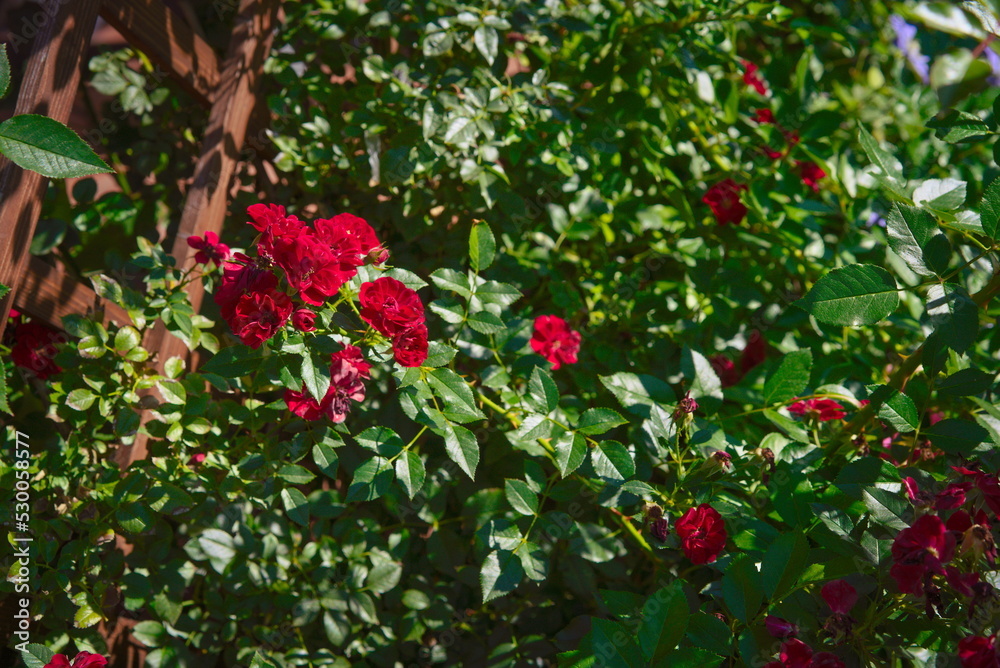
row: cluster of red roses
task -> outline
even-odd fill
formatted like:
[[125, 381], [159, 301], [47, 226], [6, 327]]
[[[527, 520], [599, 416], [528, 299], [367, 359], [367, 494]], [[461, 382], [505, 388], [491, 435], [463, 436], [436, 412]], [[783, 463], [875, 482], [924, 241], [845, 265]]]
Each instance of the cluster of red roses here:
[[40, 322], [25, 319], [18, 311], [11, 308], [9, 318], [12, 325], [5, 334], [5, 343], [11, 344], [11, 358], [16, 366], [34, 373], [39, 379], [44, 380], [50, 376], [61, 371], [60, 367], [52, 360], [57, 352], [56, 345], [67, 340], [60, 332]]
[[[367, 221], [348, 213], [314, 221], [312, 227], [277, 205], [256, 204], [248, 208], [249, 224], [260, 233], [255, 244], [257, 258], [238, 253], [228, 262], [229, 250], [213, 233], [189, 238], [188, 243], [198, 251], [195, 261], [222, 265], [223, 277], [214, 297], [223, 318], [244, 344], [257, 349], [289, 323], [301, 332], [315, 332], [316, 313], [311, 307], [321, 307], [338, 295], [342, 286], [357, 275], [358, 267], [367, 262], [380, 265], [389, 258]], [[360, 287], [361, 318], [391, 342], [395, 360], [404, 367], [418, 367], [427, 359], [428, 335], [422, 303], [416, 292], [391, 277], [381, 277]], [[351, 402], [364, 400], [364, 380], [368, 380], [370, 367], [357, 347], [345, 344], [344, 349], [331, 355], [330, 388], [320, 402], [305, 392], [288, 391], [285, 398], [291, 411], [307, 420], [326, 416], [335, 422], [343, 422]]]
[[[845, 665], [841, 659], [829, 652], [814, 653], [811, 647], [795, 637], [799, 632], [797, 625], [775, 616], [769, 615], [765, 619], [765, 627], [772, 636], [785, 641], [782, 645], [778, 661], [769, 662], [763, 668], [844, 668]], [[856, 621], [850, 615], [850, 611], [858, 601], [858, 593], [846, 580], [838, 579], [826, 583], [821, 590], [821, 596], [831, 610], [831, 614], [824, 623], [824, 631], [840, 645], [850, 634]]]
[[[719, 225], [740, 224], [747, 212], [747, 208], [740, 200], [740, 193], [748, 189], [746, 185], [737, 183], [728, 178], [711, 186], [701, 200], [709, 206]], [[798, 133], [793, 130], [787, 130], [778, 123], [771, 108], [756, 109], [753, 119], [757, 124], [772, 124], [780, 131], [786, 142], [786, 149], [782, 152], [765, 146], [763, 151], [771, 160], [778, 160], [787, 157], [800, 140]], [[794, 167], [804, 184], [817, 193], [820, 191], [819, 181], [828, 175], [821, 167], [813, 162], [794, 160]], [[756, 64], [743, 60], [743, 82], [762, 96], [769, 96], [768, 88]]]
[[71, 663], [65, 655], [59, 654], [54, 655], [50, 661], [44, 668], [102, 668], [108, 665], [107, 659], [103, 656], [85, 651], [81, 651], [76, 656]]
[[554, 370], [558, 370], [562, 364], [576, 363], [581, 341], [581, 334], [577, 331], [571, 330], [565, 320], [557, 316], [551, 315], [541, 315], [534, 320], [533, 333], [530, 344], [534, 351], [551, 362]]
[[[680, 540], [682, 550], [687, 558], [695, 565], [713, 563], [724, 548], [727, 538], [724, 522], [720, 514], [706, 502], [688, 510], [675, 522], [675, 530]], [[669, 530], [669, 525], [666, 519], [662, 517], [662, 510], [656, 505], [650, 507], [650, 516], [653, 520], [650, 528], [652, 536], [662, 543], [666, 540]]]
[[[907, 495], [916, 508], [924, 513], [909, 527], [900, 531], [894, 540], [891, 550], [893, 561], [890, 573], [902, 593], [925, 597], [927, 616], [933, 616], [942, 605], [941, 590], [934, 580], [935, 576], [943, 576], [952, 590], [970, 600], [970, 616], [979, 605], [995, 597], [993, 587], [981, 579], [978, 572], [965, 572], [951, 562], [957, 555], [971, 555], [974, 564], [984, 556], [991, 567], [996, 563], [997, 552], [989, 518], [983, 508], [964, 509], [968, 493], [974, 491], [996, 516], [1000, 510], [1000, 482], [996, 476], [963, 467], [951, 467], [957, 472], [972, 479], [953, 483], [934, 496], [920, 489], [913, 478], [903, 479]], [[929, 512], [932, 508], [938, 512], [953, 510], [946, 520]]]

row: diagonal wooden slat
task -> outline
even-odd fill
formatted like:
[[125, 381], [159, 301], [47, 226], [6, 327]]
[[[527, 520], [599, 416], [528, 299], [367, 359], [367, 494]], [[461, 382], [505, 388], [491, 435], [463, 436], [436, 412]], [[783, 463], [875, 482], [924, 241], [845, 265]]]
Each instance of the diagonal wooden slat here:
[[[193, 265], [195, 252], [187, 243], [188, 237], [208, 231], [220, 232], [227, 212], [230, 185], [239, 161], [251, 114], [255, 106], [255, 90], [271, 47], [274, 29], [278, 25], [279, 0], [241, 0], [232, 38], [202, 145], [202, 154], [196, 166], [194, 179], [184, 206], [178, 231], [172, 246], [172, 253], [181, 268]], [[146, 337], [145, 347], [156, 354], [160, 369], [167, 359], [176, 356], [189, 359], [189, 368], [195, 367], [196, 357], [189, 356], [186, 345], [179, 339], [168, 333], [160, 322]], [[146, 456], [148, 451], [144, 435], [140, 433], [132, 446], [119, 448], [115, 459], [124, 467]], [[194, 282], [188, 288], [190, 302], [197, 313], [205, 295], [201, 282]]]
[[53, 266], [36, 257], [29, 257], [27, 270], [15, 299], [16, 307], [34, 317], [60, 327], [62, 317], [71, 314], [83, 314], [98, 310], [104, 310], [104, 323], [113, 322], [119, 325], [132, 324], [131, 319], [125, 311], [117, 305], [100, 298], [93, 289], [78, 281], [60, 266]]
[[155, 63], [175, 78], [182, 87], [205, 107], [209, 107], [214, 100], [220, 77], [219, 63], [214, 50], [189, 25], [181, 16], [173, 11], [160, 0], [104, 0], [100, 15], [126, 38], [130, 44], [144, 53]]
[[[36, 113], [45, 115], [65, 123], [68, 119], [81, 80], [81, 64], [92, 34], [100, 6], [100, 0], [75, 0], [69, 4], [62, 0], [44, 0], [44, 11], [49, 20], [42, 25], [32, 41], [31, 50], [24, 78], [21, 82], [15, 113]], [[0, 301], [0, 337], [3, 332], [9, 312], [28, 266], [30, 248], [48, 179], [36, 173], [23, 170], [4, 158], [0, 164], [0, 282], [12, 288], [10, 293]]]

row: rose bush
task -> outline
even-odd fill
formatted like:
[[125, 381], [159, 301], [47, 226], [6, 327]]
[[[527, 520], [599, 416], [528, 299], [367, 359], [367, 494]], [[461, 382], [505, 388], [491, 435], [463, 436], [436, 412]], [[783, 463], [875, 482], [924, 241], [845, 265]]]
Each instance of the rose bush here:
[[[28, 654], [40, 665], [109, 649], [102, 629], [116, 623], [149, 651], [148, 666], [524, 664], [717, 666], [994, 665], [1000, 612], [993, 529], [1000, 511], [1000, 414], [994, 406], [1000, 189], [993, 149], [998, 132], [985, 17], [925, 5], [667, 2], [497, 5], [286, 2], [288, 16], [266, 70], [277, 178], [265, 188], [244, 173], [223, 233], [189, 238], [199, 264], [181, 267], [149, 237], [96, 262], [91, 224], [69, 204], [58, 209], [87, 233], [37, 248], [101, 267], [91, 278], [101, 296], [126, 310], [132, 323], [107, 324], [100, 313], [67, 317], [61, 334], [26, 319], [7, 330], [3, 403], [32, 442], [33, 638]], [[109, 223], [111, 202], [88, 202], [103, 226], [144, 225], [141, 191], [163, 198], [166, 165]], [[197, 357], [164, 359], [142, 343], [155, 326], [184, 341]], [[111, 459], [148, 435], [149, 456], [121, 471]], [[183, 289], [196, 280], [212, 295], [196, 314]], [[0, 478], [12, 490], [19, 470], [5, 459]], [[171, 108], [163, 121], [188, 124], [180, 108]]]

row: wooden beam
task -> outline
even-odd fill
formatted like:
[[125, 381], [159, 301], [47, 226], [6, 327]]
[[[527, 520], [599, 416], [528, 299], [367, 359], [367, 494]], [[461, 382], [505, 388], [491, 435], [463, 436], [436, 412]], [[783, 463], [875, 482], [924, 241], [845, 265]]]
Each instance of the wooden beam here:
[[63, 267], [50, 265], [39, 258], [33, 256], [28, 259], [27, 271], [14, 301], [16, 307], [34, 317], [39, 318], [58, 327], [63, 316], [71, 314], [82, 314], [101, 309], [104, 314], [104, 325], [113, 322], [120, 326], [133, 323], [127, 312], [116, 304], [101, 299], [92, 288], [80, 282], [66, 272]]
[[175, 78], [182, 87], [205, 107], [209, 107], [214, 100], [220, 76], [219, 63], [215, 53], [205, 40], [195, 32], [183, 18], [164, 4], [161, 0], [104, 0], [101, 10], [101, 16], [127, 39], [131, 45], [143, 52], [155, 63]]
[[[202, 144], [202, 154], [196, 166], [193, 183], [189, 190], [172, 250], [178, 267], [184, 268], [193, 265], [196, 251], [188, 246], [187, 239], [192, 235], [202, 235], [207, 231], [221, 232], [228, 208], [228, 196], [232, 179], [240, 159], [240, 150], [244, 143], [251, 113], [255, 107], [256, 93], [264, 62], [269, 54], [280, 8], [280, 0], [241, 0], [227, 56]], [[190, 355], [185, 343], [167, 332], [161, 321], [147, 335], [145, 347], [156, 354], [159, 369], [170, 358], [176, 356], [187, 359], [189, 370], [195, 368], [197, 358]], [[116, 456], [123, 468], [132, 462], [145, 458], [148, 451], [145, 437], [140, 433], [131, 448], [120, 448]], [[189, 300], [197, 313], [205, 295], [201, 281], [188, 285]], [[142, 420], [149, 419], [146, 411]]]
[[[64, 123], [68, 121], [81, 78], [81, 66], [93, 32], [101, 0], [76, 0], [68, 3], [61, 0], [45, 0], [43, 7], [48, 21], [41, 26], [33, 39], [24, 78], [21, 82], [15, 114], [34, 113], [45, 115]], [[47, 179], [34, 172], [23, 170], [4, 157], [0, 163], [0, 283], [11, 287], [11, 292], [0, 301], [0, 337], [3, 332], [10, 309], [18, 292], [29, 261], [29, 250], [43, 200]]]

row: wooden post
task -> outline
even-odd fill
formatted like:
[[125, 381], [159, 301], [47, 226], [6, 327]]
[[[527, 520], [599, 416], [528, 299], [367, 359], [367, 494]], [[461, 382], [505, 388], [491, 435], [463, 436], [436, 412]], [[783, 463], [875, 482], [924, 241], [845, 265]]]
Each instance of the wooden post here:
[[[269, 54], [280, 5], [279, 0], [241, 0], [233, 35], [215, 96], [202, 146], [202, 153], [195, 169], [194, 181], [188, 193], [177, 234], [172, 244], [172, 254], [178, 261], [177, 267], [184, 268], [193, 264], [196, 251], [188, 246], [187, 239], [192, 235], [203, 235], [205, 231], [220, 232], [227, 213], [230, 185], [240, 156], [251, 114], [255, 106], [255, 90], [266, 59]], [[181, 340], [168, 333], [159, 321], [146, 338], [145, 347], [156, 355], [159, 369], [170, 358], [176, 356], [188, 359], [192, 368], [196, 362], [196, 357], [188, 355], [187, 347]], [[120, 448], [115, 458], [123, 468], [147, 455], [146, 439], [141, 433], [131, 447]], [[205, 295], [201, 282], [194, 282], [188, 286], [189, 300], [197, 313]], [[147, 411], [143, 416], [143, 426], [148, 419]]]
[[[21, 82], [15, 114], [34, 113], [45, 115], [65, 123], [68, 119], [81, 79], [81, 65], [93, 31], [100, 6], [100, 0], [75, 0], [69, 3], [58, 0], [46, 0], [42, 6], [48, 19], [40, 28], [33, 40], [25, 76]], [[47, 179], [34, 172], [23, 170], [5, 158], [0, 163], [0, 277], [0, 282], [12, 289], [0, 302], [0, 336], [2, 336], [9, 312], [28, 266], [29, 250], [43, 200]]]

